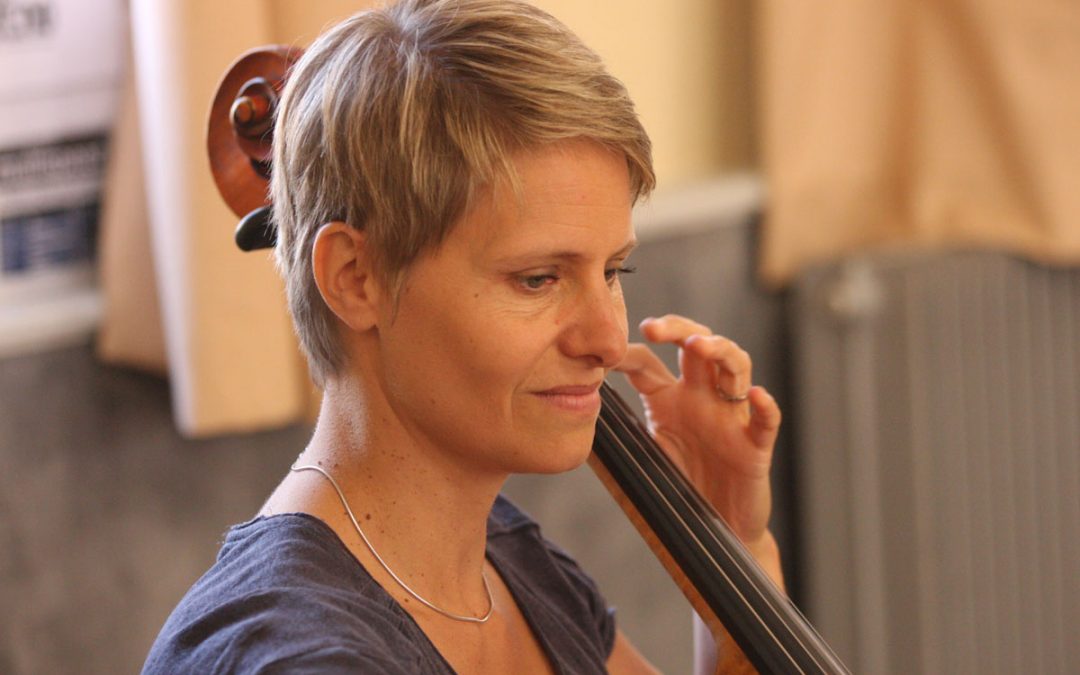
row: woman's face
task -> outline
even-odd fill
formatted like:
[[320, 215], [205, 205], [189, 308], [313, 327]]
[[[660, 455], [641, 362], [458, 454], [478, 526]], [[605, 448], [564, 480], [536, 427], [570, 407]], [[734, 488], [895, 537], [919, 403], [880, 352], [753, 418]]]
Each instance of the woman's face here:
[[597, 390], [607, 371], [622, 359], [627, 346], [627, 324], [619, 274], [634, 244], [628, 171], [624, 159], [590, 142], [565, 142], [543, 150], [519, 154], [515, 163], [522, 185], [520, 200], [508, 186], [478, 199], [439, 247], [411, 264], [395, 307], [380, 309], [378, 367], [379, 383], [395, 416], [414, 441], [471, 468], [499, 473], [564, 471], [579, 465], [588, 456], [600, 403]]

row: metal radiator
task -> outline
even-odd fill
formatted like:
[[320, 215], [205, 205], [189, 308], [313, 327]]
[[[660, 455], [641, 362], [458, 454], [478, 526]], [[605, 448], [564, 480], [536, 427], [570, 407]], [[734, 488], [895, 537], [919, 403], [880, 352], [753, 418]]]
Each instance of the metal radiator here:
[[795, 287], [793, 336], [797, 351], [796, 387], [805, 592], [816, 625], [856, 673], [1080, 673], [1080, 668], [1080, 558], [1080, 270], [1054, 270], [988, 252], [860, 259], [807, 274]]

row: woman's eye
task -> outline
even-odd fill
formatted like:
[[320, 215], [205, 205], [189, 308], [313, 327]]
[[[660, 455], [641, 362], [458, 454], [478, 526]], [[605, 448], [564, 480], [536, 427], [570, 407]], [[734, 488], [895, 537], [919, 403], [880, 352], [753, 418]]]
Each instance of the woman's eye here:
[[605, 276], [609, 283], [613, 283], [620, 275], [636, 273], [636, 267], [628, 266], [621, 266], [612, 268], [605, 271]]
[[540, 290], [558, 280], [557, 276], [553, 274], [543, 274], [541, 275], [530, 275], [521, 277], [519, 281], [522, 286], [528, 290], [535, 291]]

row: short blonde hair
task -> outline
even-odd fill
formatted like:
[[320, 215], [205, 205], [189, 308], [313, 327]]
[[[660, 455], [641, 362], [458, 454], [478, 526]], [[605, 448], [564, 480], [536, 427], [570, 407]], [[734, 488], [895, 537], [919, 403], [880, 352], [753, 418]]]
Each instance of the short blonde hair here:
[[321, 297], [312, 273], [312, 249], [320, 225], [338, 219], [365, 232], [379, 280], [395, 289], [409, 264], [425, 251], [438, 245], [467, 207], [472, 194], [503, 176], [513, 183], [512, 154], [562, 140], [588, 138], [626, 157], [634, 202], [651, 191], [655, 184], [650, 143], [623, 85], [607, 73], [598, 57], [561, 23], [543, 11], [518, 0], [404, 0], [383, 8], [358, 13], [321, 35], [295, 65], [283, 94], [276, 121], [271, 192], [277, 236], [276, 261], [285, 281], [290, 311], [313, 378], [318, 385], [341, 373], [345, 361], [339, 345], [337, 319]]

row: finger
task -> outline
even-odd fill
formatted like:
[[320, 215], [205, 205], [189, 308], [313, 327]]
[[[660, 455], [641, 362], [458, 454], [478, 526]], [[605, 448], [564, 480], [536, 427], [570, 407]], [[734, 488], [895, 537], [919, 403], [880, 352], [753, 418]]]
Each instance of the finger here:
[[764, 387], [756, 386], [751, 389], [749, 398], [752, 408], [752, 413], [749, 430], [752, 442], [758, 447], [765, 447], [770, 446], [775, 442], [781, 422], [782, 416], [780, 409], [774, 398]]
[[693, 335], [712, 335], [712, 330], [706, 326], [679, 315], [670, 314], [660, 318], [649, 318], [642, 321], [639, 327], [643, 335], [651, 342], [682, 344], [687, 338]]
[[717, 366], [714, 360], [714, 356], [717, 350], [714, 336], [692, 335], [687, 338], [679, 352], [679, 363], [680, 373], [685, 382], [690, 386], [712, 390], [717, 386]]
[[625, 358], [613, 369], [625, 374], [632, 386], [640, 393], [644, 395], [649, 395], [672, 384], [676, 378], [656, 354], [644, 344], [638, 343], [629, 343]]
[[695, 383], [717, 389], [729, 396], [741, 396], [747, 393], [752, 385], [752, 364], [750, 356], [733, 341], [723, 336], [697, 336], [689, 338], [684, 345], [680, 366], [688, 382], [693, 378]]

